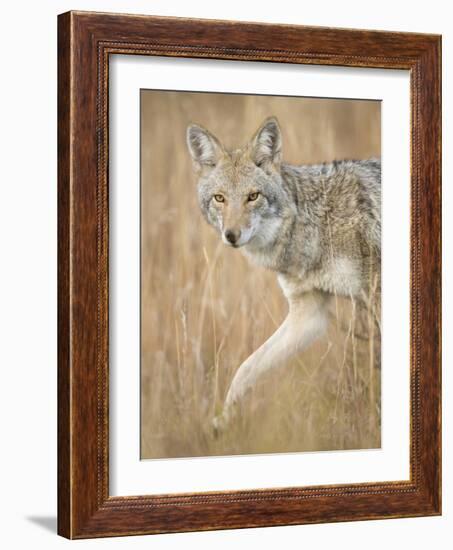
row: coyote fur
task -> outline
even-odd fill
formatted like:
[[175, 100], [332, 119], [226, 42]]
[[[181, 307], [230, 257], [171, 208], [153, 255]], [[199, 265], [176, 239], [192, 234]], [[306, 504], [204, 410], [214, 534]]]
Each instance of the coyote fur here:
[[367, 300], [371, 293], [371, 285], [380, 286], [381, 230], [380, 214], [381, 206], [380, 159], [334, 161], [330, 163], [294, 166], [282, 161], [282, 138], [277, 118], [271, 117], [264, 121], [247, 145], [237, 150], [227, 150], [215, 136], [200, 125], [192, 124], [187, 128], [187, 144], [198, 179], [198, 200], [203, 216], [218, 232], [226, 245], [240, 249], [252, 262], [276, 272], [280, 285], [289, 305], [288, 316], [274, 334], [240, 365], [229, 387], [222, 413], [213, 420], [217, 429], [225, 427], [237, 406], [265, 371], [277, 368], [292, 356], [305, 348], [324, 333], [327, 323], [327, 306], [333, 295], [347, 296], [354, 300]]

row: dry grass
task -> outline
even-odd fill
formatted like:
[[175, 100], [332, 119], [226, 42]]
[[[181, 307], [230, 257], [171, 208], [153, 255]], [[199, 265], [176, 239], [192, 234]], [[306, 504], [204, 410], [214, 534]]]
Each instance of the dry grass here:
[[250, 264], [239, 251], [226, 248], [202, 218], [196, 202], [195, 182], [185, 145], [185, 128], [191, 120], [205, 125], [229, 146], [243, 145], [266, 116], [277, 115], [282, 126], [284, 143], [284, 159], [289, 162], [305, 163], [344, 158], [364, 158], [380, 154], [380, 106], [377, 102], [284, 98], [144, 91], [142, 95], [142, 270], [141, 398], [142, 408], [141, 439], [142, 458], [150, 458], [369, 448], [380, 447], [380, 330], [376, 312], [378, 299], [371, 299], [369, 309], [360, 309], [347, 299], [334, 300], [328, 335], [278, 372], [268, 375], [256, 389], [240, 417], [220, 439], [213, 438], [210, 427], [212, 418], [220, 408], [235, 370], [275, 329], [286, 316], [287, 306], [273, 274]]

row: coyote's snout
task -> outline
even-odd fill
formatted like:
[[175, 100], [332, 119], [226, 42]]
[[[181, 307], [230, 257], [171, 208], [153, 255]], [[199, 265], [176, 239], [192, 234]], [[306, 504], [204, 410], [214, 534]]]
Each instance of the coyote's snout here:
[[327, 307], [330, 297], [336, 294], [363, 300], [379, 287], [381, 236], [380, 213], [380, 161], [376, 159], [357, 161], [339, 161], [317, 165], [292, 166], [283, 162], [281, 132], [276, 118], [272, 117], [265, 120], [246, 146], [232, 151], [226, 150], [217, 138], [201, 126], [193, 124], [187, 128], [187, 144], [198, 178], [198, 201], [204, 217], [219, 233], [225, 244], [239, 248], [254, 262], [276, 272], [281, 287], [289, 303], [288, 316], [278, 330], [239, 367], [228, 390], [222, 415], [214, 421], [219, 430], [227, 423], [238, 403], [266, 370], [276, 368], [323, 334], [327, 324]]

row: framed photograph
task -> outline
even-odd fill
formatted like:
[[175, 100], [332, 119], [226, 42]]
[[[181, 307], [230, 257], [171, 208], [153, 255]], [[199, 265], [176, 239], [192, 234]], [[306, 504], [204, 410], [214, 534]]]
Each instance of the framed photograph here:
[[59, 15], [58, 196], [59, 307], [58, 390], [58, 532], [67, 538], [79, 538], [436, 515], [441, 513], [441, 456], [440, 295], [441, 129], [440, 37], [432, 35], [79, 12]]

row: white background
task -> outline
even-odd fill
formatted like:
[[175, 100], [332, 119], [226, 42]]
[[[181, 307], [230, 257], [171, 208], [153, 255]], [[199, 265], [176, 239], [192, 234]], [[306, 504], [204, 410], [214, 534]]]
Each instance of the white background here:
[[[130, 495], [296, 486], [409, 479], [409, 357], [409, 304], [410, 112], [409, 71], [298, 66], [285, 64], [163, 58], [136, 56], [114, 56], [110, 69], [110, 92], [109, 101], [111, 132], [110, 188], [109, 193], [111, 213], [110, 268], [110, 495]], [[193, 89], [205, 91], [322, 96], [332, 92], [337, 97], [381, 99], [382, 143], [383, 168], [382, 172], [383, 224], [382, 289], [382, 448], [374, 450], [312, 453], [284, 453], [261, 455], [139, 461], [140, 421], [140, 367], [140, 301], [139, 297], [140, 185], [140, 88]]]
[[[452, 346], [446, 335], [453, 322], [451, 287], [444, 285], [444, 434], [444, 513], [442, 517], [185, 534], [74, 542], [65, 541], [55, 535], [56, 497], [56, 119], [56, 14], [71, 9], [76, 9], [248, 20], [315, 25], [443, 33], [444, 76], [443, 99], [444, 118], [443, 133], [444, 153], [452, 150], [453, 119], [451, 115], [453, 32], [447, 1], [401, 2], [382, 0], [376, 4], [354, 1], [295, 2], [290, 0], [262, 4], [231, 0], [223, 4], [193, 0], [186, 2], [173, 0], [153, 1], [44, 1], [38, 2], [13, 2], [2, 5], [2, 69], [0, 111], [1, 150], [0, 173], [0, 241], [1, 245], [0, 298], [0, 362], [3, 378], [0, 389], [1, 441], [0, 497], [1, 541], [3, 548], [12, 549], [26, 547], [51, 549], [71, 545], [80, 547], [165, 548], [202, 549], [259, 546], [263, 548], [282, 547], [369, 549], [395, 548], [403, 544], [411, 549], [450, 548], [453, 520], [451, 431], [453, 408], [453, 376], [448, 364], [452, 362]], [[452, 217], [447, 210], [452, 198], [453, 164], [446, 158], [444, 168], [444, 281], [452, 278]]]

